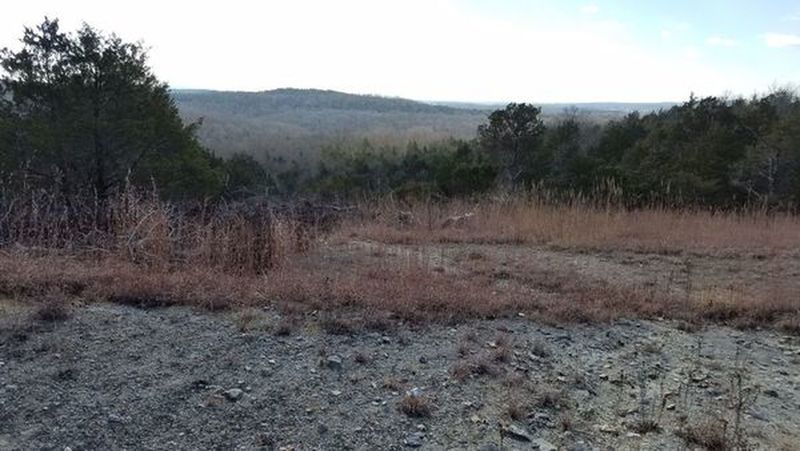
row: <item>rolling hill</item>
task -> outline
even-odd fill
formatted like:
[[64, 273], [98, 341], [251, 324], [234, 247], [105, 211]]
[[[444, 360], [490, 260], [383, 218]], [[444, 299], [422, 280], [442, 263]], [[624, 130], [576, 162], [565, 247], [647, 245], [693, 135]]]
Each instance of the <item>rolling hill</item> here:
[[[184, 119], [190, 121], [203, 120], [198, 135], [204, 144], [222, 157], [238, 152], [248, 153], [263, 161], [278, 159], [282, 161], [313, 161], [324, 146], [357, 142], [367, 139], [375, 145], [392, 145], [403, 146], [412, 140], [422, 144], [443, 140], [451, 137], [468, 139], [474, 137], [478, 125], [485, 121], [489, 113], [504, 105], [449, 102], [426, 102], [371, 95], [358, 95], [326, 90], [304, 89], [279, 89], [259, 92], [236, 92], [201, 90], [174, 90], [173, 95]], [[673, 105], [665, 104], [588, 103], [584, 104], [542, 104], [543, 116], [551, 120], [572, 106], [588, 120], [605, 121], [620, 117], [632, 111], [648, 112]]]

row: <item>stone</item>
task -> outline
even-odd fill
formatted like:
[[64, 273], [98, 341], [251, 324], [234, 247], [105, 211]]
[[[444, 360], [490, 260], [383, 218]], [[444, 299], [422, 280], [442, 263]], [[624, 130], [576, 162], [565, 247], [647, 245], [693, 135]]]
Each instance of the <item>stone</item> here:
[[111, 423], [123, 423], [125, 422], [124, 418], [118, 415], [114, 414], [110, 414], [108, 417], [108, 422]]
[[538, 438], [532, 441], [532, 449], [543, 451], [557, 451], [557, 447], [551, 443], [542, 438]]
[[618, 429], [606, 424], [604, 424], [599, 427], [600, 432], [614, 435], [618, 435], [619, 434], [619, 430]]
[[326, 359], [326, 363], [327, 367], [333, 370], [339, 371], [343, 368], [343, 364], [342, 360], [339, 356], [333, 355], [331, 356], [330, 356]]
[[778, 392], [776, 390], [772, 389], [768, 389], [763, 392], [766, 396], [768, 396], [774, 398], [778, 398], [779, 396]]
[[533, 440], [529, 435], [526, 430], [521, 427], [514, 424], [509, 424], [501, 429], [503, 435], [515, 440], [525, 442], [530, 442]]
[[236, 388], [231, 389], [227, 390], [223, 393], [226, 398], [231, 401], [238, 401], [243, 395], [243, 390]]
[[416, 432], [407, 434], [404, 440], [404, 445], [408, 447], [417, 448], [422, 446], [424, 438], [424, 434], [420, 432]]

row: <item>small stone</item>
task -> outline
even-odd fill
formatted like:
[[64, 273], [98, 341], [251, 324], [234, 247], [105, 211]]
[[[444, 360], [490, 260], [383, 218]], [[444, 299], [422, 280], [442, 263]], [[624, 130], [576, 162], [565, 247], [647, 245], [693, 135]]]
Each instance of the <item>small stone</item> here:
[[327, 357], [326, 363], [329, 369], [336, 370], [338, 371], [341, 370], [343, 366], [341, 358], [335, 355], [334, 355]]
[[110, 414], [108, 417], [108, 422], [111, 423], [123, 423], [126, 421], [121, 416], [114, 414]]
[[270, 359], [269, 358], [268, 363], [274, 365], [276, 364], [276, 360], [274, 359]]
[[768, 396], [774, 398], [778, 398], [779, 396], [778, 392], [776, 390], [772, 389], [768, 389], [763, 392], [766, 396]]
[[666, 407], [667, 410], [675, 410], [676, 406], [676, 404], [672, 403], [673, 404], [668, 404]]
[[417, 432], [407, 434], [404, 440], [404, 445], [408, 447], [417, 448], [422, 446], [424, 437], [424, 434]]
[[637, 438], [641, 437], [641, 434], [634, 432], [628, 432], [626, 435], [627, 438]]
[[233, 388], [228, 390], [223, 393], [226, 398], [231, 401], [238, 401], [243, 395], [243, 390], [237, 388]]
[[420, 356], [418, 360], [420, 364], [426, 364], [428, 361], [426, 357], [424, 356]]
[[416, 427], [418, 431], [423, 431], [423, 433], [426, 429], [426, 426], [423, 424], [417, 424]]
[[514, 424], [509, 424], [502, 429], [502, 434], [510, 438], [518, 441], [527, 442], [533, 441], [526, 431], [522, 428]]
[[603, 380], [608, 380], [609, 376], [608, 375], [604, 373], [600, 373], [599, 376], [600, 379]]
[[544, 451], [557, 451], [557, 447], [551, 443], [542, 438], [538, 438], [532, 441], [532, 448], [537, 450]]
[[618, 429], [606, 424], [604, 424], [599, 427], [599, 431], [605, 433], [611, 434], [614, 435], [618, 435], [619, 433]]
[[339, 390], [332, 390], [331, 393], [334, 396], [339, 396], [343, 393]]

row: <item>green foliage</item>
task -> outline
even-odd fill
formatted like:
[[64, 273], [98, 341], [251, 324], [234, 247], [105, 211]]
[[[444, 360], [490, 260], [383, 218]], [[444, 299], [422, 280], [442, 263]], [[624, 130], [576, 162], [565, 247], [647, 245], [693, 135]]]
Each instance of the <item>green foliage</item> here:
[[404, 196], [422, 197], [433, 195], [454, 196], [471, 194], [488, 190], [493, 186], [498, 170], [488, 156], [467, 142], [451, 140], [445, 143], [421, 147], [413, 142], [403, 152], [395, 148], [375, 148], [366, 140], [357, 148], [334, 147], [326, 149], [313, 184], [319, 193], [355, 194], [373, 192], [394, 192]]
[[478, 129], [478, 138], [483, 148], [498, 159], [502, 168], [502, 177], [504, 182], [514, 184], [521, 183], [526, 184], [543, 179], [549, 173], [552, 160], [551, 150], [542, 145], [542, 136], [545, 132], [545, 127], [540, 117], [541, 109], [525, 103], [518, 104], [512, 102], [505, 109], [495, 111], [489, 115], [488, 124], [480, 125]]
[[242, 198], [250, 196], [266, 194], [271, 190], [276, 188], [274, 182], [263, 166], [256, 161], [252, 156], [245, 154], [238, 153], [226, 160], [224, 164], [227, 177], [225, 187], [225, 196], [229, 198]]
[[146, 55], [141, 45], [126, 43], [114, 35], [106, 36], [86, 25], [73, 34], [61, 32], [58, 21], [46, 19], [39, 27], [25, 30], [22, 49], [14, 52], [5, 48], [0, 55], [3, 72], [0, 77], [7, 114], [14, 123], [13, 145], [8, 146], [9, 137], [3, 140], [3, 151], [21, 177], [34, 186], [55, 186], [65, 195], [90, 192], [102, 200], [129, 180], [134, 183], [155, 183], [166, 196], [177, 197], [216, 194], [222, 188], [221, 172], [213, 167], [213, 159], [198, 144], [193, 135], [193, 128], [183, 124], [166, 85], [158, 81], [146, 63]]

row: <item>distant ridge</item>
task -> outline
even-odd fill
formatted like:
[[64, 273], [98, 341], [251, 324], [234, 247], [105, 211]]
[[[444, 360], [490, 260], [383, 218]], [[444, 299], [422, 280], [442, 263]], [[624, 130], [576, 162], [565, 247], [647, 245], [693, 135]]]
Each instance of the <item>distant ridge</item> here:
[[[473, 139], [479, 124], [484, 123], [491, 111], [504, 107], [504, 104], [490, 104], [455, 102], [426, 102], [394, 97], [351, 94], [329, 90], [284, 88], [257, 92], [220, 91], [196, 89], [176, 89], [171, 92], [183, 117], [189, 121], [204, 119], [198, 133], [201, 142], [217, 154], [224, 156], [237, 152], [248, 153], [262, 160], [277, 159], [284, 161], [313, 160], [325, 146], [359, 143], [366, 139], [374, 145], [404, 147], [412, 140], [422, 145], [452, 138]], [[585, 120], [604, 122], [621, 117], [633, 111], [645, 113], [671, 107], [671, 103], [608, 103], [547, 104], [541, 105], [545, 120], [551, 120], [563, 114], [565, 109], [574, 107]]]
[[457, 108], [395, 97], [388, 97], [373, 95], [350, 94], [331, 90], [283, 88], [273, 90], [254, 92], [199, 90], [173, 90], [174, 97], [181, 105], [202, 104], [211, 104], [224, 110], [242, 112], [243, 107], [249, 114], [268, 114], [280, 109], [313, 109], [352, 110], [382, 112], [432, 113], [463, 114], [463, 110], [470, 110], [470, 108]]

